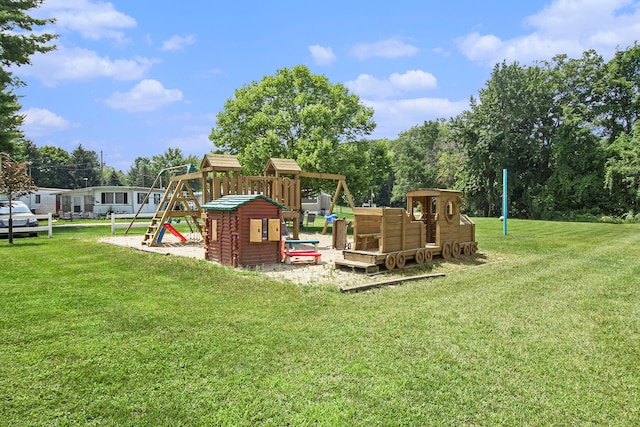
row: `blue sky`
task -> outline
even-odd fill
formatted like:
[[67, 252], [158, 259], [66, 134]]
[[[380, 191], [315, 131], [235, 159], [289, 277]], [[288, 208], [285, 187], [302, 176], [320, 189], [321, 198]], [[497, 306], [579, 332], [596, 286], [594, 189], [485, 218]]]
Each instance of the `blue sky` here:
[[284, 68], [304, 64], [314, 73], [326, 75], [332, 83], [342, 83], [374, 109], [377, 128], [371, 138], [396, 138], [399, 133], [427, 120], [452, 117], [467, 108], [470, 96], [475, 96], [489, 78], [493, 65], [504, 60], [529, 64], [562, 53], [578, 58], [587, 49], [594, 49], [609, 60], [617, 48], [624, 49], [640, 39], [640, 0], [630, 0], [426, 1], [422, 0], [293, 2], [289, 1], [232, 1], [48, 0], [32, 15], [57, 18], [56, 24], [45, 29], [60, 34], [55, 52], [33, 57], [33, 64], [14, 70], [28, 85], [19, 91], [25, 117], [24, 132], [37, 146], [54, 145], [71, 152], [79, 144], [102, 155], [105, 163], [126, 173], [134, 159], [164, 153], [169, 146], [200, 157], [214, 148], [207, 138], [225, 101], [234, 96], [234, 90]]

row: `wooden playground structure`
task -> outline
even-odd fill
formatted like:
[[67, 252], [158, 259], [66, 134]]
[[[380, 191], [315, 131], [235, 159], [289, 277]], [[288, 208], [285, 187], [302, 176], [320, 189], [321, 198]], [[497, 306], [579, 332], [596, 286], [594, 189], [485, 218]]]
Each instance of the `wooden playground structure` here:
[[335, 262], [337, 266], [361, 269], [368, 273], [376, 273], [382, 264], [388, 270], [404, 267], [409, 260], [418, 264], [431, 261], [434, 256], [441, 256], [445, 259], [456, 258], [473, 254], [477, 252], [477, 243], [475, 239], [475, 225], [468, 216], [460, 213], [462, 193], [458, 191], [437, 189], [421, 189], [407, 192], [407, 209], [399, 208], [354, 208], [354, 249], [343, 251], [344, 260]]
[[[338, 181], [337, 187], [328, 214], [333, 212], [341, 191], [344, 190], [348, 202], [355, 211], [354, 203], [346, 183], [346, 177], [342, 175], [308, 172], [303, 172], [294, 160], [273, 158], [268, 161], [264, 169], [264, 176], [246, 176], [241, 174], [242, 167], [235, 156], [207, 154], [202, 160], [199, 171], [175, 176], [171, 178], [161, 201], [144, 236], [142, 244], [150, 246], [157, 245], [162, 237], [164, 225], [173, 221], [183, 219], [205, 239], [206, 231], [202, 224], [203, 212], [202, 205], [227, 195], [263, 195], [284, 206], [282, 213], [283, 220], [293, 223], [293, 238], [298, 239], [302, 212], [300, 178], [309, 178]], [[202, 189], [201, 198], [197, 197], [192, 185], [193, 182], [199, 182]], [[328, 221], [324, 221], [323, 234], [327, 231]], [[153, 190], [160, 177], [160, 174], [149, 191]], [[128, 231], [135, 220], [135, 216], [126, 232]]]

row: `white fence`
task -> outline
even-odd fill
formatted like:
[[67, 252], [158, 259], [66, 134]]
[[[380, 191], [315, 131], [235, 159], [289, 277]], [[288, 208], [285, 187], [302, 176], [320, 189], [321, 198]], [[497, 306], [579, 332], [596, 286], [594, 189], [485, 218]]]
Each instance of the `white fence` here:
[[[37, 215], [34, 216], [40, 221], [46, 219], [47, 221], [47, 226], [27, 227], [13, 227], [12, 231], [14, 235], [18, 234], [27, 233], [32, 233], [36, 232], [47, 231], [49, 239], [52, 237], [52, 213]], [[0, 235], [8, 234], [8, 228], [0, 228]]]
[[[138, 214], [137, 217], [133, 214], [119, 214], [111, 213], [111, 233], [113, 236], [116, 232], [116, 229], [121, 228], [128, 228], [130, 223], [131, 222], [116, 222], [116, 219], [124, 219], [143, 218], [153, 218], [155, 214], [154, 213], [142, 214]], [[133, 224], [137, 227], [148, 227], [151, 223], [139, 223], [137, 222]]]

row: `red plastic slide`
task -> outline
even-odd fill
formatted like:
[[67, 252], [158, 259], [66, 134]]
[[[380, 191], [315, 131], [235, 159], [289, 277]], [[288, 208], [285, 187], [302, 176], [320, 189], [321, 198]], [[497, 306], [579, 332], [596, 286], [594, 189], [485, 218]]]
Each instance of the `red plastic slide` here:
[[183, 242], [187, 242], [188, 240], [169, 223], [165, 223], [164, 226], [164, 228], [177, 237]]

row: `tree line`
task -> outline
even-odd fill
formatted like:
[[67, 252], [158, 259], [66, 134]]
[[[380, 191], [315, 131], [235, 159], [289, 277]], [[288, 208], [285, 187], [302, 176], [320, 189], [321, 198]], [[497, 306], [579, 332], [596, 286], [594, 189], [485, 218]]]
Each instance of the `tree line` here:
[[640, 108], [640, 46], [636, 44], [626, 49], [617, 51], [611, 60], [606, 61], [594, 51], [588, 51], [576, 60], [563, 55], [531, 66], [502, 63], [495, 66], [489, 79], [476, 98], [470, 99], [470, 108], [453, 119], [426, 123], [401, 134], [391, 145], [395, 178], [392, 201], [401, 201], [404, 190], [417, 186], [441, 186], [464, 190], [467, 209], [478, 215], [500, 215], [502, 188], [502, 169], [509, 169], [509, 207], [511, 215], [523, 218], [546, 219], [575, 219], [606, 215], [618, 216], [637, 213], [640, 207], [640, 130], [637, 125]]
[[[137, 157], [126, 173], [104, 164], [96, 151], [86, 149], [80, 144], [70, 153], [62, 148], [54, 146], [48, 146], [38, 147], [29, 140], [20, 144], [20, 151], [15, 155], [27, 164], [29, 174], [35, 183], [40, 187], [71, 189], [82, 188], [86, 186], [128, 186], [151, 187], [162, 170], [182, 166], [186, 166], [174, 172], [179, 173], [186, 173], [189, 169], [198, 168], [200, 159], [195, 156], [185, 156], [180, 148], [168, 148], [164, 153], [147, 157]], [[167, 173], [161, 178], [166, 180], [157, 184], [167, 185], [166, 178], [172, 174]]]
[[[477, 215], [491, 216], [500, 214], [503, 168], [509, 171], [509, 215], [524, 218], [567, 219], [609, 215], [631, 215], [640, 211], [640, 130], [636, 124], [640, 110], [640, 47], [637, 42], [605, 61], [595, 50], [585, 51], [580, 59], [562, 55], [527, 66], [515, 62], [495, 64], [488, 82], [470, 102], [470, 107], [455, 118], [431, 120], [400, 133], [395, 140], [367, 140], [375, 128], [372, 111], [342, 84], [332, 84], [325, 75], [313, 75], [305, 65], [285, 68], [236, 90], [219, 112], [210, 136], [214, 152], [237, 155], [245, 174], [260, 175], [269, 157], [295, 159], [304, 171], [345, 175], [356, 204], [367, 201], [382, 205], [403, 205], [406, 190], [424, 187], [440, 187], [464, 190], [467, 211]], [[84, 149], [80, 144], [71, 154], [56, 146], [39, 147], [25, 138], [20, 128], [23, 122], [16, 90], [23, 84], [9, 69], [29, 63], [31, 54], [53, 50], [54, 34], [37, 34], [33, 29], [54, 21], [32, 19], [25, 11], [41, 6], [41, 0], [2, 3], [0, 56], [0, 150], [26, 163], [37, 186], [67, 188], [100, 185], [150, 186], [163, 168], [189, 164], [197, 166], [199, 158], [184, 156], [179, 148], [169, 148], [164, 154], [137, 158], [126, 174], [104, 164], [94, 151]], [[308, 179], [303, 182], [303, 190], [310, 195], [335, 188], [332, 182]]]

